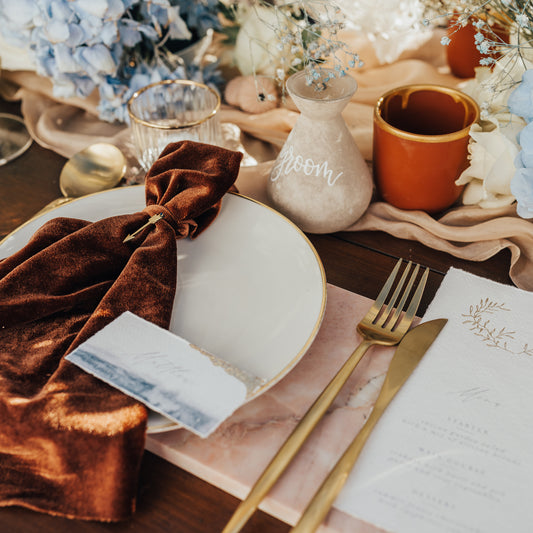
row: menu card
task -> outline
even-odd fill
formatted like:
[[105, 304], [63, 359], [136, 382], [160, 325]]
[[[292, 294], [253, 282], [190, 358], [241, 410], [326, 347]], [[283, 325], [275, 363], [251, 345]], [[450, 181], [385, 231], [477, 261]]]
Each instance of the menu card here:
[[340, 510], [393, 533], [473, 533], [530, 532], [533, 527], [533, 507], [531, 500], [533, 472], [533, 293], [494, 282], [451, 268], [423, 319], [448, 318], [447, 324], [391, 404], [374, 430], [335, 505]]
[[69, 354], [66, 358], [81, 368], [147, 405], [148, 407], [180, 424], [201, 437], [206, 437], [247, 400], [248, 396], [262, 381], [228, 364], [178, 336], [151, 323], [129, 312], [125, 312]]

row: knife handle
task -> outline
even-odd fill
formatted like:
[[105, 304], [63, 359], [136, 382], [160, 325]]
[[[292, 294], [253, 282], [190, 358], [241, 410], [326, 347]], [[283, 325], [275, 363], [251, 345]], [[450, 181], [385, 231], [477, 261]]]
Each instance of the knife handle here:
[[225, 527], [222, 533], [238, 533], [257, 508], [262, 500], [284, 471], [333, 402], [359, 362], [370, 346], [377, 343], [372, 340], [364, 339], [354, 351], [306, 413], [274, 457], [252, 488], [246, 499], [242, 501]]
[[380, 403], [376, 403], [367, 421], [326, 478], [308, 505], [295, 527], [291, 529], [291, 533], [308, 533], [316, 530], [326, 516], [345, 483], [363, 448], [368, 438], [374, 427], [392, 398], [392, 397]]
[[414, 328], [407, 333], [394, 353], [381, 389], [369, 418], [324, 481], [308, 505], [296, 526], [290, 531], [294, 533], [309, 533], [316, 530], [327, 514], [337, 496], [343, 487], [371, 432], [385, 410], [417, 365], [420, 360], [446, 323], [448, 319], [437, 319], [425, 323]]

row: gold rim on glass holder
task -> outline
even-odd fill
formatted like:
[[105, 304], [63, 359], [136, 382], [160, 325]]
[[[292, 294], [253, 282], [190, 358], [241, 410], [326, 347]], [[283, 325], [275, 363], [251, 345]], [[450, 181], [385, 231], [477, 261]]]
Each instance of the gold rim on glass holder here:
[[[221, 104], [221, 98], [218, 92], [206, 85], [201, 83], [189, 80], [178, 80], [164, 80], [150, 84], [136, 91], [130, 98], [127, 103], [127, 110], [131, 119], [138, 123], [155, 129], [168, 130], [176, 130], [190, 128], [198, 125], [209, 120], [219, 111]], [[206, 116], [199, 120], [177, 125], [159, 124], [144, 120], [135, 115], [132, 109], [133, 102], [143, 93], [156, 87], [165, 85], [184, 85], [197, 87], [209, 91], [215, 97], [216, 102], [211, 112]]]
[[[418, 85], [408, 85], [399, 87], [391, 90], [382, 95], [378, 100], [374, 108], [374, 119], [380, 128], [398, 137], [419, 142], [437, 143], [453, 141], [465, 137], [469, 132], [471, 125], [479, 121], [480, 115], [480, 110], [478, 105], [474, 99], [459, 90], [453, 88], [432, 84], [422, 84]], [[405, 107], [408, 98], [414, 93], [423, 91], [431, 91], [436, 92], [450, 96], [455, 102], [463, 104], [465, 111], [464, 127], [460, 130], [444, 134], [419, 134], [406, 131], [393, 126], [386, 121], [382, 115], [383, 110], [392, 97], [398, 95], [402, 97], [402, 107]], [[471, 120], [467, 120], [469, 116], [473, 116]]]

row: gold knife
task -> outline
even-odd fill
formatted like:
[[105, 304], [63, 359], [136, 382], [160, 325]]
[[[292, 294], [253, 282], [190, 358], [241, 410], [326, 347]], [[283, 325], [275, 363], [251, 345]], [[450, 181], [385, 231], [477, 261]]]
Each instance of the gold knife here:
[[403, 385], [447, 322], [447, 319], [437, 319], [419, 325], [408, 332], [397, 347], [392, 359], [383, 384], [373, 409], [365, 424], [324, 481], [305, 510], [298, 523], [290, 532], [296, 533], [309, 533], [316, 530], [327, 514], [333, 503], [346, 481], [372, 430], [384, 411], [398, 391]]

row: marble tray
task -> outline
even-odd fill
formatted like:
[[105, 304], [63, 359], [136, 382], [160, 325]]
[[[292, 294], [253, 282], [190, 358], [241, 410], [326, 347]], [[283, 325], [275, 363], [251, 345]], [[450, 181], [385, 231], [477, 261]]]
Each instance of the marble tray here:
[[[287, 376], [260, 397], [243, 406], [207, 439], [203, 440], [182, 429], [147, 436], [147, 449], [204, 480], [242, 499], [248, 494], [249, 490], [300, 418], [360, 341], [354, 327], [371, 305], [371, 300], [328, 284], [326, 313], [319, 332], [307, 354]], [[262, 503], [261, 509], [287, 523], [294, 524], [324, 477], [362, 426], [377, 396], [393, 352], [392, 348], [373, 348], [365, 356], [331, 408], [285, 473]], [[319, 531], [331, 533], [375, 533], [383, 531], [333, 508]]]

